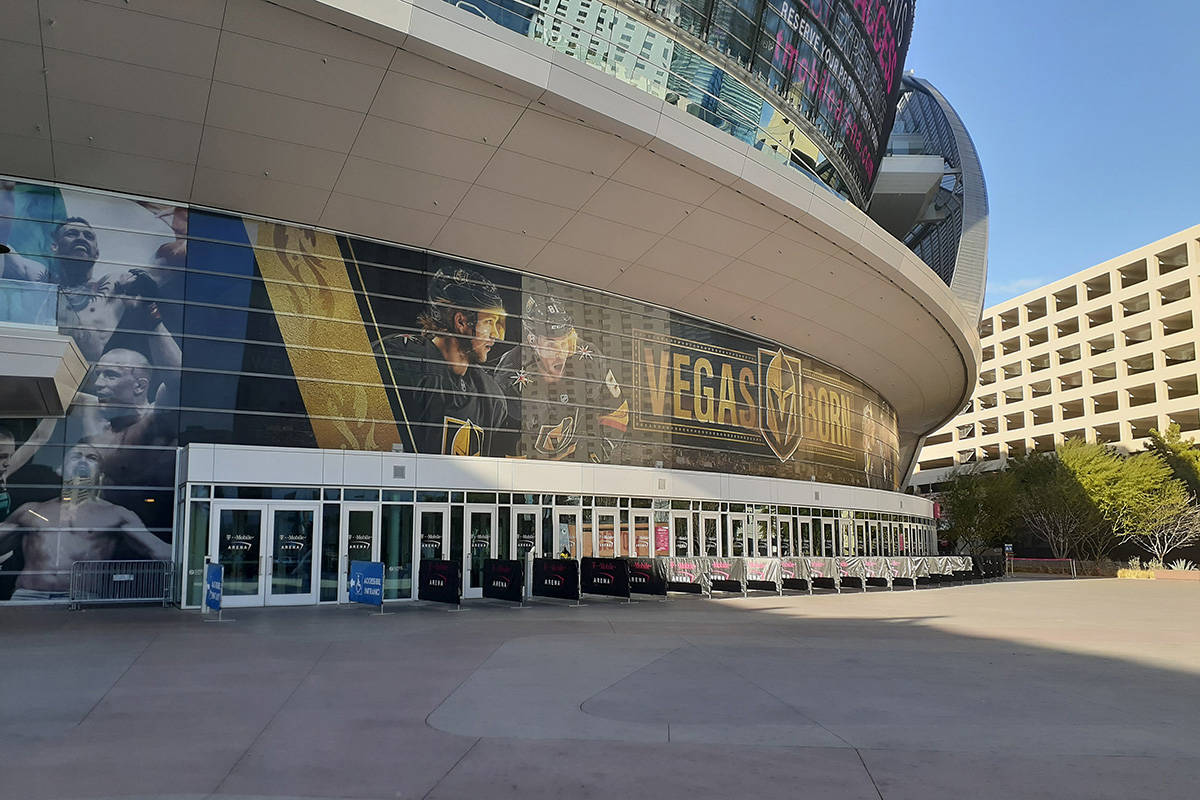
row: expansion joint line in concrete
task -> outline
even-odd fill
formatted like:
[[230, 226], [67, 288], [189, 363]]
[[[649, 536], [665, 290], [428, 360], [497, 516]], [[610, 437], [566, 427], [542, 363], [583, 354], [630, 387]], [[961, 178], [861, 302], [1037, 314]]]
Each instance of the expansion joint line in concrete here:
[[209, 798], [216, 797], [233, 772], [239, 767], [280, 714], [287, 707], [294, 696], [313, 673], [319, 664], [333, 647], [333, 643], [329, 643], [313, 661], [309, 668], [279, 705], [269, 719], [217, 784]]
[[429, 789], [425, 794], [423, 794], [421, 800], [426, 800], [447, 777], [454, 771], [482, 740], [482, 737], [477, 737], [472, 743], [464, 752]]
[[155, 642], [159, 638], [160, 634], [155, 634], [138, 653], [112, 684], [88, 711], [80, 718], [75, 727], [81, 726], [87, 719], [104, 700], [112, 690], [129, 672], [133, 667]]

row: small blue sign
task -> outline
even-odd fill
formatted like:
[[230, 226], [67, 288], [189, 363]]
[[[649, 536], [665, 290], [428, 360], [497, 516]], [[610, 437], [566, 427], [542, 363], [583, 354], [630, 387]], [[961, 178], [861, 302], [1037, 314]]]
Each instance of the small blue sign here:
[[210, 563], [205, 566], [204, 581], [204, 604], [209, 610], [217, 612], [221, 611], [223, 591], [223, 565], [216, 563]]
[[350, 565], [348, 592], [350, 602], [381, 606], [383, 602], [383, 592], [384, 566], [382, 562], [352, 561]]

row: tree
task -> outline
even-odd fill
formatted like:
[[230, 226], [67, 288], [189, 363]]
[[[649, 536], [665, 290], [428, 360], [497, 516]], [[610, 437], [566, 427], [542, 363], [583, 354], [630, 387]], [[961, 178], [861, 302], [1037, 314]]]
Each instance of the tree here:
[[1077, 553], [1083, 559], [1098, 560], [1107, 556], [1119, 541], [1118, 537], [1132, 521], [1160, 500], [1165, 492], [1174, 492], [1183, 487], [1171, 477], [1171, 469], [1156, 452], [1144, 452], [1124, 457], [1107, 446], [1070, 438], [1057, 449], [1059, 460], [1074, 477], [1092, 503], [1108, 522], [1108, 526], [1090, 529], [1078, 542]]
[[974, 556], [1001, 544], [1010, 531], [1015, 512], [1015, 482], [1011, 474], [1006, 471], [982, 472], [974, 469], [953, 472], [939, 498], [944, 517], [949, 523], [944, 532], [957, 550], [964, 550]]
[[1163, 434], [1152, 428], [1146, 450], [1155, 453], [1167, 464], [1176, 479], [1182, 481], [1187, 487], [1191, 495], [1200, 497], [1200, 448], [1193, 442], [1182, 437], [1178, 423], [1172, 423]]
[[1017, 496], [1017, 514], [1027, 527], [1050, 548], [1053, 558], [1065, 558], [1096, 549], [1097, 544], [1113, 538], [1112, 526], [1089, 496], [1074, 474], [1057, 454], [1044, 453], [1026, 456], [1012, 460], [1009, 467], [1020, 490]]
[[1181, 482], [1173, 480], [1166, 484], [1158, 494], [1145, 502], [1126, 511], [1122, 521], [1122, 539], [1133, 543], [1142, 548], [1160, 563], [1164, 563], [1167, 556], [1171, 551], [1200, 540], [1200, 509], [1194, 503]]

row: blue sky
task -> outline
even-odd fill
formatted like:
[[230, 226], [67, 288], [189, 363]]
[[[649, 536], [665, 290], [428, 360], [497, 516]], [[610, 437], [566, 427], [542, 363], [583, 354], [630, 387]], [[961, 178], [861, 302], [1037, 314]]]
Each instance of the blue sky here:
[[999, 2], [995, 0], [917, 0], [914, 34], [905, 66], [936, 85], [961, 114], [979, 152], [987, 183], [991, 213], [987, 305], [999, 302], [1055, 279], [1116, 256], [1200, 222], [1200, 4], [1192, 0], [1153, 0], [1141, 4], [1075, 0]]

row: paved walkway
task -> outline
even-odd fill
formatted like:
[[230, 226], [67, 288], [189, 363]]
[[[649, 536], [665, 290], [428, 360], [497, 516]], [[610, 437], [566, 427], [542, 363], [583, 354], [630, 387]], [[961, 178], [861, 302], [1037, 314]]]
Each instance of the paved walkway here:
[[1117, 580], [1042, 580], [862, 594], [707, 600], [690, 597], [625, 606], [601, 599], [577, 609], [548, 604], [525, 610], [476, 603], [465, 614], [408, 605], [390, 616], [371, 617], [363, 607], [241, 610], [232, 625], [206, 625], [193, 613], [147, 608], [68, 611], [44, 608], [0, 609], [0, 798], [422, 798], [667, 800], [671, 798], [1064, 798], [1195, 797], [1200, 783], [1200, 585]]

